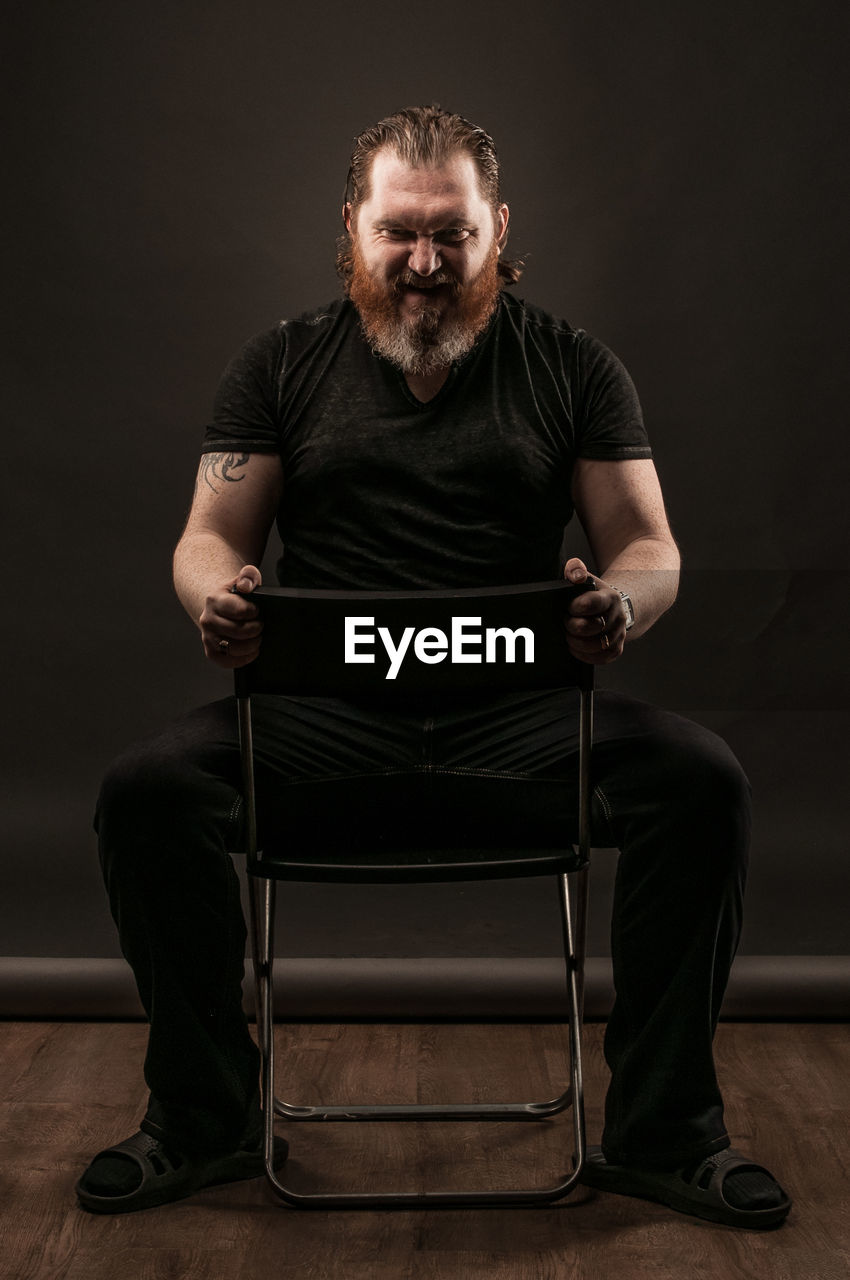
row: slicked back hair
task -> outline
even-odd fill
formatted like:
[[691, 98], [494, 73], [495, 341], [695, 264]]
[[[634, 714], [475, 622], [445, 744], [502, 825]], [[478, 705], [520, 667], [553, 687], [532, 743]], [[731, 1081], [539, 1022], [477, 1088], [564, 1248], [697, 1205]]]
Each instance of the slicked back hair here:
[[[469, 154], [475, 163], [481, 193], [495, 213], [501, 203], [500, 167], [492, 137], [460, 115], [444, 111], [437, 103], [428, 106], [407, 108], [387, 117], [356, 137], [343, 199], [355, 211], [369, 197], [372, 166], [376, 152], [389, 147], [405, 162], [414, 167], [440, 166], [457, 152]], [[497, 269], [505, 284], [514, 284], [519, 278], [524, 264], [519, 260], [511, 262], [500, 258]], [[340, 240], [338, 264], [344, 280], [349, 237], [345, 236]]]

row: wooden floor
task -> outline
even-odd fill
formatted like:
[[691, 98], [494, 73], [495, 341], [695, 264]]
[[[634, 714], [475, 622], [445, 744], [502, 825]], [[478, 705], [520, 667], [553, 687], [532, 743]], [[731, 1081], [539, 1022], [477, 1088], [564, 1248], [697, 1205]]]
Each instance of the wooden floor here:
[[[125, 1217], [92, 1217], [76, 1208], [72, 1187], [90, 1154], [135, 1130], [145, 1097], [139, 1074], [146, 1033], [142, 1024], [0, 1023], [0, 1095], [2, 1156], [0, 1192], [0, 1275], [5, 1280], [250, 1280], [360, 1280], [699, 1280], [846, 1280], [850, 1273], [850, 1028], [841, 1024], [723, 1024], [718, 1032], [717, 1057], [733, 1143], [771, 1166], [796, 1201], [790, 1220], [778, 1231], [760, 1233], [715, 1227], [644, 1202], [580, 1190], [554, 1207], [503, 1210], [301, 1212], [279, 1205], [261, 1180], [206, 1191], [188, 1201]], [[353, 1025], [341, 1029], [321, 1024], [280, 1027], [277, 1033], [287, 1052], [290, 1086], [280, 1089], [289, 1102], [364, 1100], [370, 1079], [374, 1101], [432, 1100], [441, 1071], [459, 1100], [480, 1095], [508, 1100], [548, 1096], [560, 1086], [562, 1061], [558, 1029], [550, 1025]], [[442, 1173], [462, 1184], [470, 1175], [504, 1185], [530, 1174], [561, 1174], [564, 1118], [538, 1125], [445, 1125], [432, 1137], [419, 1125], [290, 1125], [292, 1181], [305, 1189], [322, 1176], [330, 1184], [427, 1186]], [[599, 1024], [590, 1024], [585, 1033], [589, 1138], [598, 1137], [605, 1080]], [[486, 1065], [479, 1086], [471, 1081], [469, 1064], [477, 1054]]]

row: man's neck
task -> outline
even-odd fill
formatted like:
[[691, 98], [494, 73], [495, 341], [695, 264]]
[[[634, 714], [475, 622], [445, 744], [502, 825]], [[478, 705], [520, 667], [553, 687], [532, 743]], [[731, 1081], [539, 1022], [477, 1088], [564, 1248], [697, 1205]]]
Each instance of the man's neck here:
[[449, 375], [451, 366], [446, 366], [430, 374], [411, 374], [405, 373], [404, 377], [411, 392], [420, 402], [427, 402], [434, 398], [444, 385]]

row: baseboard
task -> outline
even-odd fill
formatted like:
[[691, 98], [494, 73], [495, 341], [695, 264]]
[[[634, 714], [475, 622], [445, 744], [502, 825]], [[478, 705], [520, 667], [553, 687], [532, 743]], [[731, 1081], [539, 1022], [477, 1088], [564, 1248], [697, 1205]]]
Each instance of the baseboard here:
[[[558, 1016], [562, 1006], [563, 978], [558, 958], [316, 958], [281, 959], [276, 969], [276, 1013], [289, 1018], [447, 1018], [513, 1017], [523, 1019]], [[0, 957], [0, 1018], [132, 1019], [143, 1016], [129, 968], [121, 959]], [[741, 956], [736, 960], [722, 1012], [727, 1018], [850, 1018], [850, 956]], [[610, 959], [589, 957], [586, 966], [586, 1016], [593, 1018], [606, 1017], [613, 1000]]]

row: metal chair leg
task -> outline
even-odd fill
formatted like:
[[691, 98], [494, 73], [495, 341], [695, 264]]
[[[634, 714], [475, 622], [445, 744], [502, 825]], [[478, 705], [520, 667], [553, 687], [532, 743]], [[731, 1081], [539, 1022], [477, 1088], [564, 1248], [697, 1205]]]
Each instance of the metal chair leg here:
[[273, 1027], [273, 968], [275, 885], [274, 881], [250, 875], [249, 884], [250, 924], [255, 987], [257, 1034], [261, 1060], [261, 1094], [264, 1123], [264, 1158], [267, 1171], [273, 1167], [274, 1139], [274, 1085], [275, 1063]]
[[[575, 949], [585, 933], [583, 916], [587, 872], [583, 871], [573, 924], [568, 875], [558, 876], [564, 946], [565, 978], [571, 1082], [562, 1095], [550, 1102], [536, 1103], [385, 1106], [375, 1105], [304, 1107], [283, 1103], [274, 1096], [274, 1068], [272, 959], [273, 943], [273, 889], [257, 891], [255, 907], [259, 927], [255, 934], [258, 983], [258, 1030], [263, 1066], [263, 1104], [265, 1123], [265, 1160], [268, 1182], [282, 1199], [295, 1207], [310, 1208], [442, 1207], [516, 1205], [556, 1201], [566, 1195], [578, 1181], [586, 1151], [581, 1048], [582, 951]], [[275, 1115], [291, 1120], [441, 1120], [458, 1119], [493, 1120], [544, 1119], [565, 1109], [572, 1102], [574, 1153], [571, 1171], [553, 1186], [530, 1189], [457, 1191], [365, 1193], [297, 1193], [282, 1183], [273, 1167]]]

